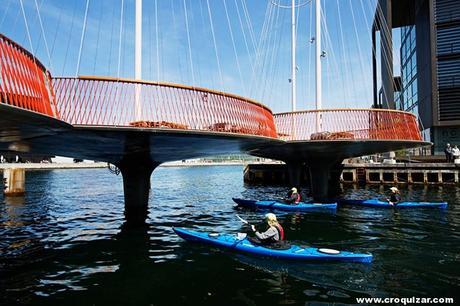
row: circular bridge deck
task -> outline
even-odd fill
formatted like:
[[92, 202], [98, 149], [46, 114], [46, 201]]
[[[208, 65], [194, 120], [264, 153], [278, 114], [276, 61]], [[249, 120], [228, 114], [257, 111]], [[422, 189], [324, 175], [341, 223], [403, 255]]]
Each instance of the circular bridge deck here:
[[231, 94], [200, 88], [174, 84], [98, 77], [65, 77], [53, 78], [43, 65], [25, 49], [5, 36], [0, 35], [0, 56], [2, 81], [0, 85], [0, 126], [2, 130], [0, 137], [0, 150], [7, 150], [12, 142], [25, 141], [30, 152], [113, 161], [133, 149], [138, 150], [143, 146], [152, 152], [153, 157], [164, 161], [219, 154], [242, 152], [284, 160], [309, 157], [313, 154], [336, 154], [347, 157], [417, 146], [423, 144], [415, 116], [409, 113], [387, 110], [365, 109], [346, 109], [294, 112], [273, 115], [270, 109], [255, 101]]

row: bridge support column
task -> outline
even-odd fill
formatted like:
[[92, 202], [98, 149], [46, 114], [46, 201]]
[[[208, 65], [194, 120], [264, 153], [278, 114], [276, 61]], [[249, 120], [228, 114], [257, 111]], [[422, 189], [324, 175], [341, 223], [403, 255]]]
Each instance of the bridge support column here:
[[135, 226], [144, 225], [148, 212], [148, 203], [150, 188], [150, 178], [153, 171], [159, 164], [151, 160], [149, 153], [135, 153], [124, 157], [117, 165], [121, 171], [123, 178], [124, 195], [125, 205], [125, 216], [127, 224]]
[[304, 163], [300, 162], [286, 162], [287, 169], [288, 175], [288, 181], [290, 185], [290, 187], [295, 187], [299, 188], [301, 184], [302, 174], [305, 168], [304, 167]]
[[9, 168], [3, 170], [3, 192], [5, 196], [20, 196], [24, 195], [25, 191], [25, 169], [21, 168]]
[[336, 161], [315, 160], [314, 162], [309, 162], [308, 166], [310, 174], [310, 183], [311, 193], [315, 201], [322, 202], [327, 202], [330, 198], [334, 197], [338, 194], [339, 188], [339, 180], [341, 172], [343, 166]]

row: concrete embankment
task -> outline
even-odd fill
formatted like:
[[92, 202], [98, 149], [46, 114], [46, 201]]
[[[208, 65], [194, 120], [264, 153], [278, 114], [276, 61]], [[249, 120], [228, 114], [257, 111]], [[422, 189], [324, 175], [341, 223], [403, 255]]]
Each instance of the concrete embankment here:
[[[343, 183], [382, 184], [460, 184], [460, 165], [451, 163], [403, 163], [389, 164], [375, 163], [373, 164], [354, 163], [350, 164], [343, 164], [343, 169], [336, 169], [341, 172], [339, 180]], [[286, 165], [282, 164], [248, 164], [244, 170], [244, 182], [251, 184], [288, 184], [289, 177]], [[303, 167], [301, 177], [301, 184], [307, 184], [310, 179], [308, 172], [308, 167]]]

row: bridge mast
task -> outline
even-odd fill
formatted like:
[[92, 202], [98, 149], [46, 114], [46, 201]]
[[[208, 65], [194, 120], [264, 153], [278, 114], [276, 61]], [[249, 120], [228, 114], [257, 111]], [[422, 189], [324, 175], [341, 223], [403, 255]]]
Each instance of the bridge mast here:
[[291, 78], [291, 92], [292, 112], [296, 111], [296, 27], [295, 4], [295, 0], [292, 0], [291, 19], [291, 54], [291, 65], [292, 63], [291, 70], [292, 75]]
[[[322, 84], [321, 61], [321, 57], [323, 56], [321, 50], [321, 0], [316, 0], [315, 7], [315, 40], [316, 44], [315, 53], [316, 82], [316, 110], [322, 110]], [[322, 126], [322, 122], [321, 113], [317, 111], [316, 122], [316, 132], [321, 132]]]
[[[135, 5], [135, 79], [138, 81], [142, 80], [142, 0], [136, 0]], [[135, 120], [140, 122], [141, 118], [141, 110], [142, 112], [140, 97], [141, 90], [141, 86], [137, 83], [135, 90]]]
[[315, 30], [316, 32], [315, 37], [316, 45], [315, 58], [316, 66], [315, 64], [316, 70], [316, 109], [319, 110], [322, 108], [322, 91], [321, 68], [321, 24], [321, 0], [316, 0], [315, 9]]

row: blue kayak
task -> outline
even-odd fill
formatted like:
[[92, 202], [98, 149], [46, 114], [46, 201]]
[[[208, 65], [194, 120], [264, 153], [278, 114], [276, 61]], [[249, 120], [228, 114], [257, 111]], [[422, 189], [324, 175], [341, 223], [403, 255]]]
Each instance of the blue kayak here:
[[291, 245], [288, 249], [282, 250], [269, 248], [251, 243], [246, 237], [239, 239], [236, 235], [226, 234], [216, 234], [189, 230], [181, 228], [174, 228], [175, 233], [182, 238], [188, 241], [202, 243], [254, 255], [272, 257], [282, 259], [310, 261], [358, 262], [365, 263], [370, 263], [372, 260], [372, 254], [361, 254], [329, 249], [321, 249], [309, 247], [305, 248], [295, 245]]
[[448, 202], [399, 202], [398, 204], [391, 206], [387, 201], [383, 201], [378, 199], [370, 199], [368, 200], [340, 200], [340, 205], [353, 205], [370, 207], [383, 208], [441, 208], [447, 208]]
[[287, 204], [279, 202], [276, 200], [263, 200], [259, 201], [255, 200], [248, 200], [233, 198], [233, 201], [238, 204], [238, 206], [256, 209], [280, 210], [285, 211], [294, 211], [301, 212], [321, 210], [328, 209], [337, 209], [337, 203], [322, 204], [316, 203], [309, 203], [301, 202], [297, 204]]

